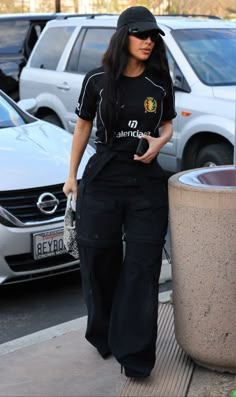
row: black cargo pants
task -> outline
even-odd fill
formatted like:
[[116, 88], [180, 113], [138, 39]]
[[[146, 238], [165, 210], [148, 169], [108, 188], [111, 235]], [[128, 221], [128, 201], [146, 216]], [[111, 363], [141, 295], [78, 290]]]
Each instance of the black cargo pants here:
[[[104, 358], [111, 352], [115, 357], [125, 368], [147, 376], [155, 365], [155, 358], [157, 331], [158, 299], [158, 285], [162, 260], [162, 250], [167, 229], [168, 217], [167, 192], [165, 183], [161, 180], [149, 181], [152, 194], [152, 201], [134, 178], [125, 187], [117, 186], [110, 186], [109, 182], [105, 183], [97, 182], [96, 178], [91, 182], [86, 184], [86, 177], [79, 187], [79, 198], [77, 206], [79, 244], [82, 280], [84, 296], [88, 312], [86, 338], [95, 347]], [[125, 248], [123, 253], [123, 236], [125, 241]]]

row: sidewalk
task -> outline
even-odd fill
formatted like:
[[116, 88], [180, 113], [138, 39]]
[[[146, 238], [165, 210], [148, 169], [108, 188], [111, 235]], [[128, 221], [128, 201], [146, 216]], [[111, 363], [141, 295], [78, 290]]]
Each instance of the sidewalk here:
[[68, 397], [123, 397], [127, 396], [186, 397], [231, 397], [233, 392], [236, 388], [236, 375], [216, 372], [195, 365], [191, 360], [180, 348], [175, 341], [173, 325], [173, 307], [170, 301], [170, 291], [159, 294], [160, 309], [158, 338], [157, 345], [157, 363], [150, 377], [143, 381], [133, 380], [120, 373], [120, 367], [114, 357], [103, 360], [96, 351], [84, 338], [87, 316], [79, 318], [0, 345], [0, 396], [51, 397], [59, 396]]

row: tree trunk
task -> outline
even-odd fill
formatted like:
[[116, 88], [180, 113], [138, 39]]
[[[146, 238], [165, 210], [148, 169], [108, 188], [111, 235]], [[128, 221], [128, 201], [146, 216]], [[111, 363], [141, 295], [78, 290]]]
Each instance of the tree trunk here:
[[61, 1], [59, 0], [55, 0], [55, 12], [61, 12]]

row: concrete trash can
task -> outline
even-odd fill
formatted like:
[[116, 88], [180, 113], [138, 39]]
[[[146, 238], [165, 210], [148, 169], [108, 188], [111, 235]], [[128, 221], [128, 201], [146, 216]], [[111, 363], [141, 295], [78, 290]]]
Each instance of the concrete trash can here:
[[170, 177], [168, 182], [169, 188], [169, 221], [171, 237], [172, 275], [173, 295], [174, 319], [176, 340], [185, 352], [198, 364], [216, 371], [236, 373], [236, 166], [225, 166], [209, 167], [181, 172]]

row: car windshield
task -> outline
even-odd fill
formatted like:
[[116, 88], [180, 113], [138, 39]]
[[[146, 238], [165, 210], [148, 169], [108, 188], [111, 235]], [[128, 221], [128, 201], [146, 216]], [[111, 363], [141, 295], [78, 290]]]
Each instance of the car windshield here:
[[0, 128], [13, 127], [19, 126], [25, 124], [25, 123], [23, 119], [13, 106], [6, 100], [1, 96], [0, 97]]
[[215, 85], [236, 85], [236, 29], [212, 29], [195, 29], [177, 30], [172, 32], [175, 39], [197, 75], [204, 84], [212, 86]]

